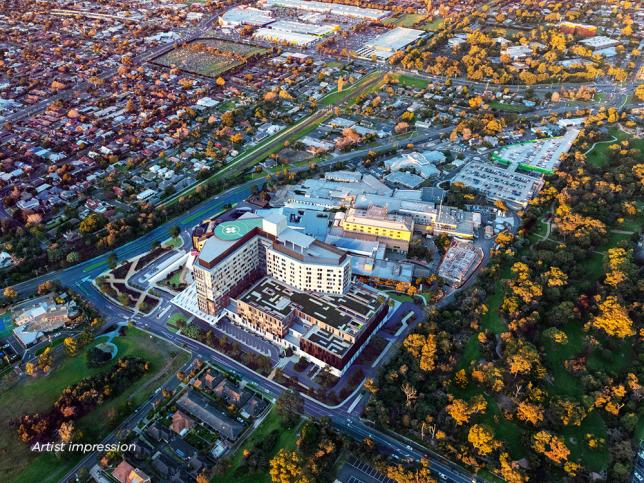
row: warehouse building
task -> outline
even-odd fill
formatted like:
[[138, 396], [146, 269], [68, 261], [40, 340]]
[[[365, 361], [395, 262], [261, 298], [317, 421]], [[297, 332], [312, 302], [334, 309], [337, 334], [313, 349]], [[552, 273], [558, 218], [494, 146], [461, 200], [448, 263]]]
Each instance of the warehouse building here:
[[295, 0], [263, 0], [263, 3], [270, 8], [277, 7], [293, 9], [311, 12], [324, 13], [332, 15], [375, 21], [385, 18], [390, 14], [388, 11], [370, 8], [365, 8], [348, 5], [321, 2], [317, 1]]
[[270, 12], [245, 5], [242, 5], [231, 9], [224, 13], [219, 19], [219, 24], [223, 27], [238, 27], [244, 25], [263, 26], [275, 21]]
[[395, 52], [402, 49], [415, 42], [425, 34], [425, 31], [402, 27], [396, 27], [376, 37], [372, 40], [366, 43], [363, 49], [358, 52], [362, 57], [370, 57], [373, 55], [380, 59], [387, 59]]
[[304, 47], [309, 46], [321, 39], [318, 36], [269, 28], [264, 27], [259, 29], [253, 34], [253, 38], [278, 44], [283, 45], [297, 46]]
[[319, 25], [287, 20], [278, 20], [270, 25], [270, 28], [287, 32], [291, 32], [322, 37], [327, 35], [337, 30], [339, 27], [334, 24], [323, 24]]
[[586, 39], [580, 41], [580, 43], [594, 51], [602, 50], [617, 46], [620, 42], [617, 40], [604, 36], [596, 36]]

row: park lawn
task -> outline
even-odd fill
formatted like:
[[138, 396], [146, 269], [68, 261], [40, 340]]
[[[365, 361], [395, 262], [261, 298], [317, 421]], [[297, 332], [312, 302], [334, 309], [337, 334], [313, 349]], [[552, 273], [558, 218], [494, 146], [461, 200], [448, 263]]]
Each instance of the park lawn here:
[[633, 360], [634, 346], [634, 342], [633, 338], [628, 338], [620, 341], [612, 340], [609, 341], [606, 337], [600, 336], [602, 347], [610, 347], [611, 344], [618, 344], [618, 348], [614, 350], [608, 350], [604, 353], [596, 349], [589, 355], [587, 363], [589, 369], [596, 370], [601, 370], [610, 375], [613, 373], [617, 375], [623, 374], [625, 371], [634, 366]]
[[587, 280], [594, 282], [598, 280], [603, 276], [604, 272], [604, 255], [600, 253], [593, 252], [591, 256], [587, 259], [583, 261], [580, 265], [583, 269]]
[[530, 109], [527, 106], [510, 104], [495, 101], [490, 103], [490, 108], [505, 112], [522, 113], [526, 112]]
[[640, 151], [644, 151], [644, 139], [637, 139], [627, 133], [616, 127], [614, 127], [608, 130], [608, 135], [616, 138], [616, 141], [610, 142], [604, 142], [596, 144], [592, 150], [586, 156], [586, 160], [589, 164], [600, 167], [603, 167], [607, 165], [608, 161], [607, 155], [611, 144], [618, 143], [625, 139], [629, 141], [631, 148], [639, 149]]
[[397, 76], [399, 84], [418, 89], [423, 89], [427, 87], [430, 82], [428, 80], [418, 77], [406, 74], [401, 74]]
[[422, 14], [403, 14], [403, 15], [395, 17], [385, 20], [384, 25], [393, 25], [399, 27], [412, 28], [416, 24], [420, 22], [426, 18], [426, 15]]
[[528, 456], [528, 452], [525, 450], [524, 445], [521, 440], [524, 430], [517, 424], [508, 420], [504, 417], [495, 401], [490, 397], [484, 395], [488, 403], [488, 408], [486, 412], [482, 417], [481, 422], [493, 429], [496, 438], [503, 441], [504, 447], [508, 450], [511, 455], [513, 460], [517, 460]]
[[617, 233], [613, 231], [609, 231], [606, 237], [606, 241], [598, 247], [598, 251], [604, 252], [611, 248], [615, 247], [619, 242], [624, 241], [630, 239], [631, 235], [626, 233]]
[[584, 260], [580, 265], [584, 270], [586, 277], [586, 279], [594, 282], [600, 279], [605, 273], [604, 265], [605, 255], [608, 249], [616, 246], [620, 241], [627, 240], [632, 236], [626, 233], [617, 233], [609, 231], [603, 244], [597, 247], [597, 248], [588, 259]]
[[481, 322], [481, 326], [495, 334], [501, 333], [507, 331], [507, 324], [500, 316], [499, 312], [504, 296], [504, 282], [505, 278], [502, 278], [496, 281], [494, 292], [488, 296], [485, 303], [488, 309], [487, 313], [483, 315]]
[[464, 348], [462, 357], [460, 362], [458, 366], [459, 370], [468, 368], [471, 362], [479, 360], [481, 356], [480, 348], [480, 344], [478, 340], [478, 337], [475, 333], [469, 340], [466, 344]]
[[[0, 481], [59, 481], [65, 474], [80, 458], [82, 454], [72, 454], [61, 460], [51, 453], [36, 456], [18, 440], [16, 431], [8, 424], [22, 414], [47, 411], [64, 388], [77, 382], [84, 377], [88, 377], [107, 370], [108, 366], [91, 369], [86, 366], [85, 350], [74, 357], [65, 357], [60, 364], [47, 375], [21, 383], [0, 395], [0, 418], [3, 422], [0, 426]], [[151, 370], [127, 391], [77, 421], [77, 427], [83, 432], [85, 441], [99, 442], [110, 430], [107, 415], [110, 409], [119, 407], [131, 397], [137, 406], [146, 399], [158, 386], [156, 379], [165, 380], [189, 360], [188, 354], [157, 338], [150, 340], [148, 335], [137, 329], [129, 328], [127, 336], [115, 338], [113, 342], [120, 348], [117, 357], [128, 355], [143, 357], [151, 362]], [[169, 354], [174, 350], [178, 355], [171, 360]], [[98, 338], [97, 345], [104, 338]]]
[[394, 291], [388, 291], [387, 293], [392, 299], [397, 301], [400, 302], [410, 302], [414, 303], [412, 297], [408, 296], [409, 295], [399, 293]]
[[575, 357], [582, 350], [584, 337], [583, 326], [580, 321], [573, 321], [560, 329], [567, 334], [568, 340], [566, 344], [558, 344], [547, 338], [542, 335], [541, 340], [544, 346], [543, 356], [545, 365], [547, 366], [553, 377], [553, 381], [549, 389], [552, 394], [580, 398], [583, 394], [583, 389], [577, 377], [570, 373], [563, 365], [564, 361]]
[[644, 212], [640, 210], [636, 215], [629, 217], [625, 218], [623, 222], [616, 225], [616, 229], [627, 231], [637, 232], [641, 230], [644, 223]]
[[235, 472], [243, 464], [243, 452], [244, 448], [251, 450], [256, 442], [260, 442], [276, 429], [282, 430], [273, 451], [268, 457], [271, 458], [282, 448], [289, 450], [295, 449], [299, 424], [291, 429], [283, 428], [280, 418], [274, 406], [265, 418], [249, 437], [236, 451], [233, 455], [230, 461], [230, 468], [223, 478], [215, 477], [211, 480], [211, 483], [222, 481], [234, 483], [271, 483], [271, 478], [268, 472], [258, 473], [248, 473], [241, 475], [236, 475]]
[[[548, 219], [540, 218], [531, 229], [531, 230], [526, 237], [528, 241], [532, 244], [542, 241], [545, 239], [548, 229]], [[554, 224], [551, 228], [551, 232], [548, 238], [548, 240], [555, 243], [560, 243], [555, 237], [554, 230]]]
[[623, 233], [617, 233], [609, 231], [606, 237], [606, 241], [593, 252], [590, 257], [579, 264], [583, 269], [586, 276], [586, 279], [594, 282], [598, 280], [604, 275], [605, 271], [604, 267], [605, 255], [608, 249], [616, 246], [618, 242], [629, 239], [631, 235]]
[[562, 428], [562, 433], [565, 439], [566, 446], [571, 450], [571, 459], [581, 463], [584, 467], [590, 471], [603, 471], [608, 467], [609, 453], [606, 446], [593, 449], [589, 448], [586, 442], [586, 434], [590, 434], [598, 438], [607, 438], [606, 431], [606, 425], [599, 411], [601, 410], [594, 410], [583, 420], [580, 426], [570, 426]]
[[442, 25], [443, 23], [443, 18], [437, 16], [434, 20], [418, 25], [417, 29], [418, 28], [422, 30], [430, 31], [434, 32], [438, 30]]

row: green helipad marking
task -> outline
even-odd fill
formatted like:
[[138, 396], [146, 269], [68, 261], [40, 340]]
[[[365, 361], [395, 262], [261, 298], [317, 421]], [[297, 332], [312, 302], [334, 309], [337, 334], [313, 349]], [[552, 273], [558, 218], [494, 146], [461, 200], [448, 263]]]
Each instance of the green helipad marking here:
[[215, 236], [224, 241], [233, 241], [242, 237], [254, 228], [262, 226], [262, 218], [255, 218], [253, 219], [242, 219], [224, 222], [215, 227]]

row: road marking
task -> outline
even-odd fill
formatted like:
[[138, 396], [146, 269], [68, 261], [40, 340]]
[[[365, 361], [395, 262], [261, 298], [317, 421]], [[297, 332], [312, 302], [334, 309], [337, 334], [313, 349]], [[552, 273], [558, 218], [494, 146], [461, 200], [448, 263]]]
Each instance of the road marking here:
[[359, 394], [358, 396], [347, 410], [348, 413], [352, 413], [355, 408], [362, 398], [362, 394]]

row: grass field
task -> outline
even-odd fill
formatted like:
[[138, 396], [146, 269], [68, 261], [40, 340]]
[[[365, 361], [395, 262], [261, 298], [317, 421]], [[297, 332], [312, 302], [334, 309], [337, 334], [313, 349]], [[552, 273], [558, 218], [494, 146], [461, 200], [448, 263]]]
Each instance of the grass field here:
[[383, 24], [387, 26], [392, 26], [410, 28], [414, 28], [427, 31], [436, 31], [443, 24], [443, 19], [439, 17], [432, 20], [427, 20], [427, 16], [423, 14], [399, 14], [383, 20]]
[[387, 294], [394, 300], [401, 302], [413, 302], [413, 301], [412, 297], [408, 296], [409, 295], [399, 293], [394, 291], [387, 291]]
[[571, 456], [575, 459], [582, 462], [583, 466], [590, 471], [603, 471], [608, 466], [609, 454], [606, 446], [594, 449], [589, 448], [586, 442], [586, 435], [589, 434], [602, 438], [606, 438], [606, 425], [599, 412], [600, 411], [593, 411], [583, 420], [580, 426], [571, 426], [562, 428], [562, 432], [565, 438], [565, 442], [571, 452]]
[[181, 313], [175, 313], [168, 319], [167, 324], [168, 328], [172, 331], [175, 332], [179, 330], [177, 323], [181, 321], [187, 322], [187, 320], [185, 316]]
[[480, 348], [480, 344], [477, 335], [473, 335], [466, 344], [458, 368], [463, 369], [468, 368], [471, 362], [479, 360], [481, 355]]
[[243, 448], [250, 449], [254, 447], [255, 443], [260, 442], [268, 436], [274, 430], [281, 430], [281, 432], [273, 452], [267, 456], [272, 457], [281, 448], [294, 450], [298, 431], [297, 427], [292, 429], [286, 429], [282, 427], [281, 421], [275, 409], [273, 407], [268, 415], [249, 437], [232, 456], [231, 461], [230, 469], [221, 479], [216, 477], [210, 481], [213, 483], [222, 481], [234, 483], [271, 483], [271, 478], [268, 472], [258, 473], [248, 473], [241, 475], [236, 474], [238, 469], [243, 464]]
[[399, 84], [418, 89], [425, 89], [430, 82], [425, 79], [406, 74], [399, 74], [397, 77]]
[[[374, 91], [382, 85], [382, 82], [373, 82], [378, 78], [382, 79], [382, 73], [378, 72], [373, 72], [368, 74], [353, 84], [346, 86], [341, 93], [336, 90], [328, 94], [319, 100], [319, 105], [324, 106], [336, 105], [350, 99], [356, 91], [360, 90], [363, 86], [370, 85], [363, 93], [368, 93]], [[373, 83], [373, 86], [368, 84]]]
[[163, 243], [163, 247], [176, 248], [180, 248], [183, 244], [183, 240], [179, 237], [174, 237], [170, 239]]
[[494, 292], [488, 295], [485, 303], [489, 311], [482, 317], [481, 325], [495, 334], [501, 333], [507, 331], [507, 324], [501, 318], [499, 312], [504, 296], [505, 291], [504, 280], [508, 279], [511, 275], [511, 271], [509, 265], [503, 268], [499, 279], [496, 283]]
[[[0, 481], [45, 482], [59, 481], [72, 466], [81, 458], [82, 454], [71, 454], [58, 459], [52, 452], [37, 456], [18, 440], [15, 430], [9, 423], [25, 413], [41, 412], [48, 410], [64, 388], [82, 379], [107, 370], [109, 366], [92, 369], [87, 368], [84, 351], [75, 357], [67, 357], [47, 375], [22, 382], [0, 394], [0, 477]], [[128, 390], [77, 421], [76, 427], [83, 432], [85, 441], [98, 442], [112, 430], [108, 415], [111, 409], [118, 408], [130, 399], [137, 405], [145, 401], [158, 386], [160, 381], [167, 379], [189, 360], [188, 354], [163, 341], [131, 327], [125, 337], [117, 337], [113, 341], [118, 347], [117, 357], [130, 355], [142, 357], [151, 362], [151, 370]], [[95, 345], [101, 342], [104, 337], [97, 339]], [[174, 357], [170, 355], [173, 351], [177, 353]]]
[[526, 112], [530, 109], [528, 107], [521, 105], [508, 104], [500, 102], [495, 101], [490, 103], [490, 108], [505, 112], [522, 113]]
[[418, 28], [428, 31], [436, 31], [441, 27], [443, 23], [443, 19], [439, 17], [438, 17], [431, 21], [429, 21], [419, 25]]
[[608, 156], [609, 146], [615, 143], [618, 143], [625, 139], [629, 141], [631, 147], [638, 149], [642, 152], [644, 152], [644, 139], [636, 139], [627, 133], [616, 127], [609, 129], [608, 134], [617, 140], [613, 141], [597, 143], [591, 151], [586, 156], [586, 160], [589, 164], [600, 167], [605, 167], [608, 163]]
[[[268, 49], [214, 39], [208, 39], [194, 41], [187, 46], [179, 47], [156, 59], [155, 62], [166, 67], [174, 67], [189, 72], [209, 77], [216, 77], [243, 63], [243, 58], [248, 58], [254, 55], [263, 53], [268, 51]], [[215, 49], [220, 52], [234, 52], [235, 58], [211, 52], [196, 49], [196, 47], [202, 47]]]
[[0, 339], [6, 338], [6, 337], [10, 336], [14, 327], [12, 320], [11, 314], [9, 312], [5, 312], [0, 315]]

